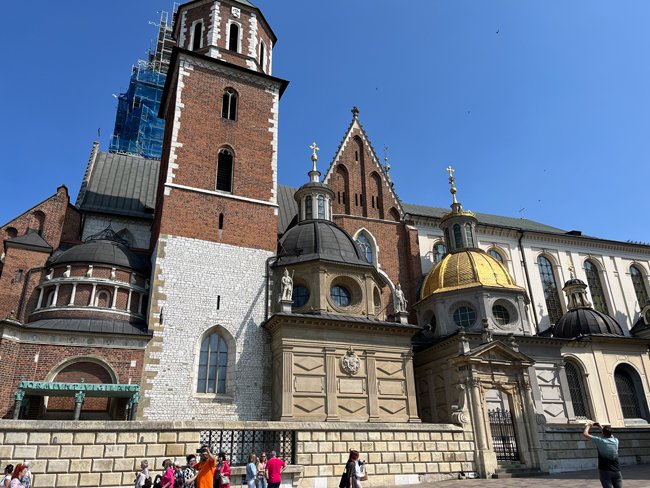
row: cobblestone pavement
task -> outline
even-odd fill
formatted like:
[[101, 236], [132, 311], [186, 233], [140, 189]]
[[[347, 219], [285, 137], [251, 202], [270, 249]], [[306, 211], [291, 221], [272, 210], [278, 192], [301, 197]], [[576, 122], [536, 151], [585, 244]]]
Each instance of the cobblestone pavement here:
[[[601, 488], [596, 468], [592, 470], [557, 474], [542, 477], [524, 478], [478, 479], [457, 480], [445, 481], [415, 485], [410, 485], [419, 488], [544, 488]], [[642, 464], [644, 465], [622, 466], [623, 488], [650, 488], [650, 464]]]

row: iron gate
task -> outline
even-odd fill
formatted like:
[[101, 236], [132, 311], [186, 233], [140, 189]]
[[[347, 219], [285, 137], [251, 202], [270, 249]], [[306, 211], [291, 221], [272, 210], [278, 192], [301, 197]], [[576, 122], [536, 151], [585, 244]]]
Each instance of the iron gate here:
[[493, 444], [494, 450], [498, 461], [520, 461], [512, 416], [510, 410], [497, 409], [488, 411]]
[[247, 463], [249, 454], [253, 452], [259, 456], [262, 452], [266, 452], [268, 456], [272, 450], [276, 451], [278, 457], [288, 464], [295, 464], [295, 431], [289, 430], [274, 431], [270, 430], [201, 430], [200, 435], [201, 445], [208, 445], [213, 452], [217, 453], [222, 452], [226, 454], [231, 465], [243, 465]]

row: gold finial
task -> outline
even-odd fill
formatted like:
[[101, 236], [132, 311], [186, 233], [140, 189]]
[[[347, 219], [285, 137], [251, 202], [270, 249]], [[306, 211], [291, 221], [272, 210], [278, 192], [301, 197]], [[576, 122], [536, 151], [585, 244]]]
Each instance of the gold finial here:
[[319, 150], [321, 150], [317, 146], [315, 142], [314, 142], [308, 147], [312, 150], [312, 154], [311, 159], [313, 163], [313, 167], [312, 171], [317, 171], [316, 167], [316, 163], [318, 159], [317, 152]]
[[573, 265], [570, 262], [568, 266], [568, 272], [569, 270], [571, 279], [575, 279], [576, 277], [575, 273], [575, 269]]
[[450, 190], [451, 195], [452, 194], [453, 198], [453, 202], [454, 204], [458, 203], [457, 200], [456, 196], [455, 179], [453, 175], [454, 171], [455, 171], [451, 165], [446, 168], [446, 171], [450, 172], [449, 173], [449, 183], [451, 187]]

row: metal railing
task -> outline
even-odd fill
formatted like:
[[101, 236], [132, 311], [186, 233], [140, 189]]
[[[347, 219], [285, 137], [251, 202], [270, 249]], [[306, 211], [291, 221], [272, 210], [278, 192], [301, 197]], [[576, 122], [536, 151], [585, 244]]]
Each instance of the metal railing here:
[[290, 430], [201, 430], [200, 435], [201, 445], [208, 445], [213, 453], [224, 452], [227, 456], [231, 466], [246, 465], [250, 453], [256, 453], [258, 458], [263, 451], [269, 455], [271, 451], [276, 451], [278, 458], [282, 459], [288, 464], [295, 464], [295, 431]]

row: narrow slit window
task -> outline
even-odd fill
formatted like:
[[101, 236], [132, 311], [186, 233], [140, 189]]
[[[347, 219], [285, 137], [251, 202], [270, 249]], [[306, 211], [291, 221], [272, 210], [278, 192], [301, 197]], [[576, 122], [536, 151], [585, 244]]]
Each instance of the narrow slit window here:
[[224, 214], [222, 213], [219, 214], [218, 225], [218, 229], [221, 230], [223, 229], [224, 223]]
[[311, 219], [313, 218], [312, 201], [312, 196], [307, 195], [305, 199], [305, 218], [306, 220]]
[[229, 30], [229, 43], [228, 50], [235, 52], [239, 52], [238, 45], [239, 47], [239, 27], [236, 23], [231, 23]]
[[263, 42], [261, 42], [260, 45], [260, 63], [261, 71], [263, 72], [267, 71], [265, 69], [265, 57], [266, 55], [265, 50], [265, 46]]
[[237, 117], [238, 96], [236, 91], [228, 87], [224, 92], [222, 100], [222, 118], [224, 118], [235, 121]]
[[196, 51], [197, 50], [201, 48], [202, 34], [202, 23], [198, 22], [194, 27], [192, 45], [192, 50]]
[[232, 192], [232, 187], [233, 165], [234, 160], [233, 155], [229, 150], [224, 148], [219, 151], [217, 169], [216, 190], [228, 192]]

